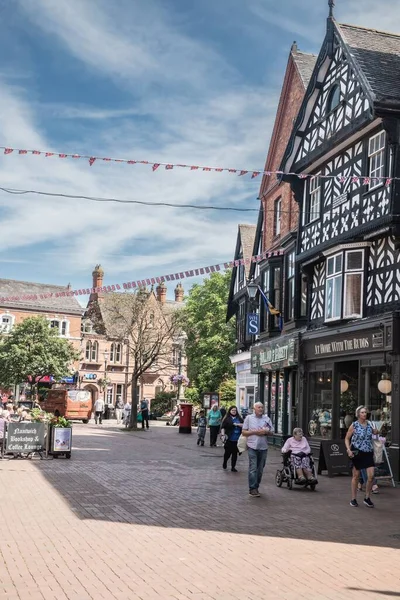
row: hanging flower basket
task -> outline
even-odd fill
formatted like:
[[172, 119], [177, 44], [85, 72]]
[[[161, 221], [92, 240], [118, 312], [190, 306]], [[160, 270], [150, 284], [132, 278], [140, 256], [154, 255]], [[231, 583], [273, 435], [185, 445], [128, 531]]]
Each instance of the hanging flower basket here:
[[170, 381], [175, 385], [176, 385], [180, 384], [184, 386], [188, 386], [190, 382], [190, 381], [185, 375], [181, 374], [170, 375]]

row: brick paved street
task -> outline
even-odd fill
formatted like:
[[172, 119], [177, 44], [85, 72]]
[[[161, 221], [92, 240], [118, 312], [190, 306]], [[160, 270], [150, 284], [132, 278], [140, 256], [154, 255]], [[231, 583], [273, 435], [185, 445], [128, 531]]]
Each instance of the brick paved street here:
[[74, 450], [71, 460], [13, 460], [0, 462], [0, 508], [2, 519], [0, 542], [3, 563], [0, 569], [0, 598], [10, 600], [90, 599], [235, 600], [274, 598], [285, 600], [364, 599], [400, 597], [400, 491], [387, 487], [375, 499], [375, 511], [364, 507], [352, 510], [348, 504], [349, 477], [321, 478], [318, 492], [278, 489], [274, 484], [274, 474], [281, 457], [271, 449], [260, 500], [247, 496], [246, 457], [239, 459], [239, 474], [221, 471], [221, 449], [197, 448], [194, 436], [179, 435], [177, 430], [158, 423], [149, 432], [127, 433], [107, 423], [101, 427], [92, 424], [74, 426]]

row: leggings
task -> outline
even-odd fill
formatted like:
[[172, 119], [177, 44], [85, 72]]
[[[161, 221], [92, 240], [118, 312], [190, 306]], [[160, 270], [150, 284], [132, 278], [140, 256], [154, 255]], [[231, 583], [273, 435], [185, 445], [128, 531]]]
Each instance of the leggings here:
[[225, 449], [224, 458], [223, 460], [225, 466], [231, 456], [231, 467], [235, 469], [238, 454], [237, 441], [232, 441], [228, 440], [225, 443], [224, 447]]

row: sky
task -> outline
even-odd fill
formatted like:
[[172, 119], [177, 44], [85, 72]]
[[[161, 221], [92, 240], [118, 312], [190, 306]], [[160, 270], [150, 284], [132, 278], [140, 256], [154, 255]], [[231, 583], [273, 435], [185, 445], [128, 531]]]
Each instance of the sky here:
[[[173, 163], [195, 164], [256, 170], [264, 166], [290, 46], [296, 40], [300, 50], [318, 53], [325, 34], [328, 0], [205, 0], [199, 1], [175, 0], [0, 0], [0, 146]], [[11, 195], [0, 191], [0, 278], [66, 285], [70, 282], [74, 289], [90, 286], [93, 267], [100, 262], [105, 271], [105, 284], [121, 283], [216, 264], [233, 258], [238, 223], [256, 223], [257, 214], [111, 204], [33, 195]], [[154, 173], [149, 166], [96, 162], [91, 168], [87, 161], [14, 154], [0, 156], [0, 187], [158, 202], [257, 208], [260, 180], [229, 174], [158, 169]], [[400, 7], [392, 7], [392, 0], [336, 0], [336, 20], [400, 33]]]

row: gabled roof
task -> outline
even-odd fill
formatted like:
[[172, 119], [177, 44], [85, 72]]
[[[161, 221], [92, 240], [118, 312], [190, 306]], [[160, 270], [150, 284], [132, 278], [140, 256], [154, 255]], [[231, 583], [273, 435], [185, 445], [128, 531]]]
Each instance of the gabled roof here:
[[[241, 224], [238, 227], [238, 232], [234, 257], [234, 261], [243, 258], [248, 264], [245, 263], [245, 275], [247, 280], [249, 276], [251, 265], [251, 260], [257, 228], [257, 225]], [[230, 283], [230, 288], [227, 306], [227, 321], [229, 321], [234, 314], [236, 309], [234, 300], [235, 292], [235, 284], [238, 271], [238, 267], [234, 266], [232, 271], [232, 275]], [[244, 288], [243, 293], [245, 293], [246, 288]]]
[[346, 24], [335, 23], [336, 29], [349, 49], [351, 54], [362, 70], [376, 100], [394, 99], [400, 101], [400, 35]]
[[[59, 294], [69, 292], [70, 288], [66, 286], [62, 286], [13, 280], [7, 279], [0, 279], [0, 299], [14, 297], [19, 298], [29, 296], [36, 296], [36, 299], [20, 299], [5, 301], [0, 301], [0, 306], [5, 308], [44, 312], [48, 311], [53, 313], [83, 315], [84, 309], [74, 296], [59, 296]], [[40, 296], [49, 296], [41, 299]]]
[[317, 57], [316, 55], [302, 52], [297, 49], [297, 43], [292, 46], [291, 54], [300, 76], [304, 86], [304, 89], [306, 89], [311, 78], [315, 65]]

